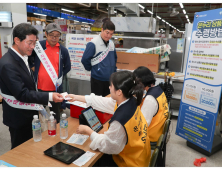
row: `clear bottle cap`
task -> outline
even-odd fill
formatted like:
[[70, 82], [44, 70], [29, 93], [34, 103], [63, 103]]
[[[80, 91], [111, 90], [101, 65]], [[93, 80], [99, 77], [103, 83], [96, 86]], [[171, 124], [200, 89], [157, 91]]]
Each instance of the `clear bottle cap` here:
[[52, 114], [50, 117], [50, 120], [53, 120], [54, 118], [54, 116]]
[[48, 118], [51, 120], [55, 119], [54, 118], [53, 114], [56, 114], [52, 111], [50, 111], [51, 116]]
[[63, 112], [62, 117], [65, 118], [66, 116], [65, 112], [64, 114]]
[[38, 115], [34, 115], [33, 117], [34, 119], [38, 119]]

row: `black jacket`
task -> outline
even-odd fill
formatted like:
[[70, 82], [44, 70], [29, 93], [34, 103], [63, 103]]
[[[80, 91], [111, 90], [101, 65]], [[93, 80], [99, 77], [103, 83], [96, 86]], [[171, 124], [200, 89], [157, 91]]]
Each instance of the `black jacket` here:
[[[35, 88], [34, 78], [31, 76], [29, 71], [23, 60], [10, 48], [7, 53], [0, 59], [0, 88], [3, 94], [13, 96], [19, 101], [29, 103], [35, 103], [40, 104], [47, 105], [49, 96], [48, 92], [37, 92]], [[33, 115], [38, 114], [38, 111], [21, 109], [14, 108], [10, 106], [3, 100], [3, 123], [7, 126], [15, 128], [19, 128], [27, 126], [31, 126], [31, 123], [33, 119]]]

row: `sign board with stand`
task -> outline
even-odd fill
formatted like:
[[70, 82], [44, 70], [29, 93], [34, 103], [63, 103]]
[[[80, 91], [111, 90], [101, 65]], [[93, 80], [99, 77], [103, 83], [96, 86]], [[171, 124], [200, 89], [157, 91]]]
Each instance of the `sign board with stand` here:
[[200, 12], [197, 12], [194, 17], [193, 27], [187, 62], [183, 88], [176, 131], [176, 134], [187, 140], [188, 146], [192, 147], [197, 150], [208, 156], [212, 154], [218, 150], [220, 144], [217, 143], [217, 147], [215, 150], [214, 145], [216, 140], [214, 134], [217, 117], [221, 96], [222, 80], [221, 76], [222, 70], [222, 55], [221, 51], [222, 47], [222, 21], [221, 17], [222, 13], [222, 8], [218, 9]]
[[90, 81], [91, 73], [90, 71], [85, 70], [85, 69], [81, 62], [82, 56], [85, 50], [86, 46], [86, 44], [90, 41], [95, 37], [99, 35], [76, 34], [67, 34], [66, 37], [66, 47], [68, 50], [70, 56], [71, 64], [70, 78], [73, 78], [82, 80], [86, 80]]

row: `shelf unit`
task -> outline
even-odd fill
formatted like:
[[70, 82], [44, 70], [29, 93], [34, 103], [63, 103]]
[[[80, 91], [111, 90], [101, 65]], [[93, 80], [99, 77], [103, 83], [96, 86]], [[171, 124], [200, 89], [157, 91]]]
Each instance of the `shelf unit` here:
[[47, 24], [46, 19], [42, 19], [33, 17], [27, 17], [27, 21], [32, 23], [31, 24], [32, 26], [33, 22], [31, 21], [34, 21], [34, 25], [36, 25], [36, 21], [40, 21], [45, 23], [47, 26], [48, 22]]

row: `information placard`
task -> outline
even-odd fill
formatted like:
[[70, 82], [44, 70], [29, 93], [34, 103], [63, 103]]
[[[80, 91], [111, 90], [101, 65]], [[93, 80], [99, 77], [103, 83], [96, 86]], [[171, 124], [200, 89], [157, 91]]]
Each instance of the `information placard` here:
[[187, 62], [183, 88], [182, 93], [179, 112], [177, 126], [176, 130], [176, 134], [182, 137], [200, 147], [210, 152], [211, 152], [214, 135], [215, 126], [217, 117], [221, 93], [222, 81], [222, 55], [221, 51], [222, 47], [222, 8], [218, 9], [212, 10], [207, 11], [197, 12], [194, 17], [193, 27]]
[[71, 67], [70, 78], [73, 78], [83, 80], [90, 80], [91, 73], [90, 71], [86, 71], [84, 67], [81, 62], [82, 56], [85, 50], [86, 46], [86, 44], [90, 41], [95, 37], [99, 35], [95, 35], [77, 34], [67, 34], [66, 37], [66, 46], [68, 50], [70, 57], [71, 63]]

